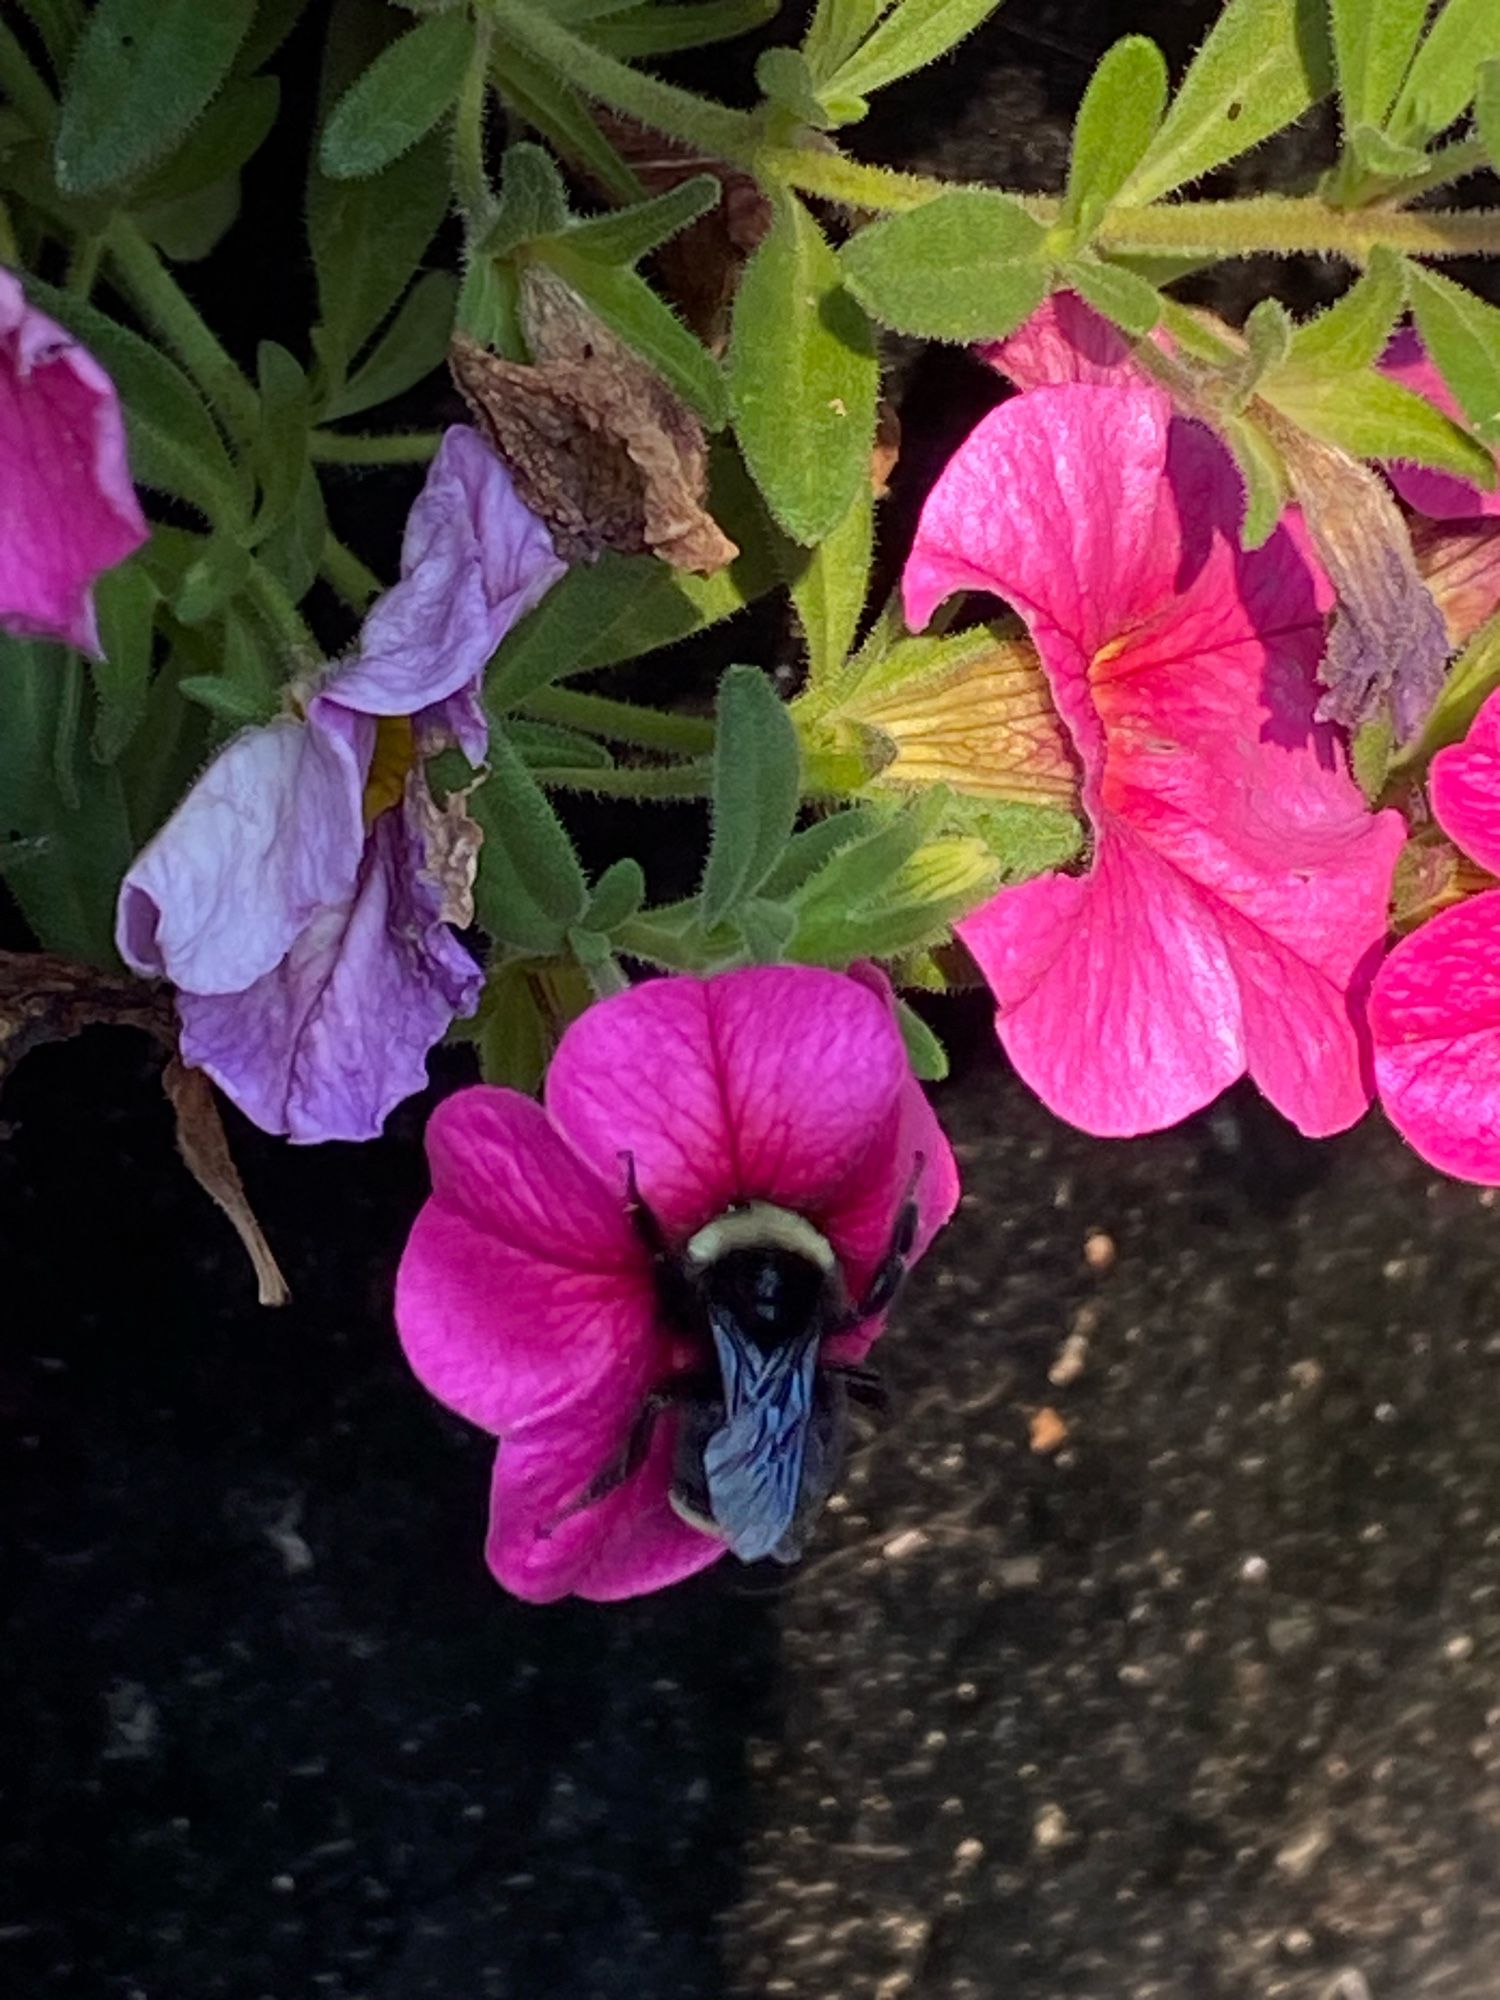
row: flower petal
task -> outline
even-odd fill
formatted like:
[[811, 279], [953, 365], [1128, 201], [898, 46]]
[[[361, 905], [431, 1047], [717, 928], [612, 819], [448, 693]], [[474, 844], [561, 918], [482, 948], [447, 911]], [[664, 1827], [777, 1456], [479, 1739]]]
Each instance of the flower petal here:
[[1023, 390], [1066, 383], [1148, 386], [1151, 378], [1135, 358], [1130, 340], [1074, 292], [1062, 291], [1052, 293], [1015, 332], [998, 341], [982, 344], [975, 350], [980, 358]]
[[483, 973], [439, 918], [440, 890], [424, 876], [401, 811], [389, 811], [375, 821], [352, 898], [321, 909], [297, 936], [282, 962], [242, 992], [204, 997], [188, 991], [179, 995], [183, 1059], [208, 1072], [257, 1124], [300, 1143], [376, 1137], [393, 1105], [426, 1085], [426, 1056], [457, 1015], [474, 1011]]
[[117, 946], [129, 966], [146, 976], [163, 975], [188, 994], [238, 994], [274, 969], [318, 912], [345, 903], [352, 893], [364, 844], [360, 794], [374, 736], [368, 720], [335, 710], [325, 717], [314, 703], [315, 716], [306, 726], [288, 717], [242, 732], [219, 752], [170, 818], [132, 863], [120, 890], [117, 921]]
[[1392, 949], [1375, 979], [1368, 1007], [1378, 1087], [1386, 1114], [1424, 1159], [1443, 1171], [1486, 1184], [1500, 1184], [1500, 891], [1488, 891], [1438, 915]]
[[706, 1568], [726, 1553], [726, 1543], [683, 1522], [668, 1504], [676, 1418], [669, 1412], [659, 1421], [645, 1462], [623, 1486], [585, 1510], [567, 1511], [582, 1485], [618, 1452], [625, 1438], [607, 1405], [571, 1409], [567, 1423], [533, 1428], [501, 1442], [494, 1469], [486, 1559], [497, 1580], [515, 1595], [538, 1603], [571, 1594], [598, 1601], [614, 1601], [657, 1590]]
[[0, 627], [20, 635], [56, 638], [93, 654], [100, 650], [91, 591], [96, 575], [123, 560], [147, 538], [148, 530], [129, 476], [123, 416], [110, 378], [68, 332], [28, 305], [16, 276], [0, 268]]
[[1097, 835], [1093, 869], [1085, 878], [1049, 876], [1004, 892], [960, 929], [997, 991], [1000, 1036], [1021, 1071], [1055, 1111], [1091, 1131], [1124, 1134], [1165, 1126], [1207, 1101], [1246, 1066], [1279, 1108], [1310, 1134], [1350, 1124], [1369, 1100], [1355, 1015], [1371, 952], [1383, 935], [1391, 871], [1405, 831], [1398, 814], [1369, 815], [1331, 730], [1314, 722], [1324, 580], [1286, 526], [1253, 554], [1237, 548], [1238, 485], [1226, 453], [1198, 426], [1176, 420], [1156, 392], [1075, 387], [1034, 390], [987, 417], [941, 477], [923, 512], [905, 588], [914, 623], [951, 587], [987, 588], [1014, 602], [1026, 617], [1084, 770], [1082, 797]]
[[[1486, 491], [1456, 476], [1405, 461], [1395, 460], [1386, 463], [1386, 472], [1401, 499], [1416, 512], [1436, 520], [1453, 520], [1500, 515], [1500, 488]], [[1413, 326], [1406, 326], [1393, 337], [1379, 365], [1384, 372], [1461, 424], [1465, 422], [1464, 415]]]
[[760, 1197], [809, 1215], [836, 1210], [841, 1192], [882, 1136], [909, 1068], [898, 1031], [883, 1001], [855, 980], [815, 967], [750, 968], [705, 979], [682, 977], [654, 980], [593, 1006], [566, 1031], [549, 1072], [545, 1101], [556, 1126], [612, 1186], [624, 1188], [626, 1154], [633, 1156], [641, 1192], [670, 1235], [684, 1236], [737, 1200]]
[[[378, 601], [364, 622], [357, 654], [325, 685], [325, 695], [351, 709], [371, 715], [411, 715], [470, 693], [504, 635], [565, 571], [543, 523], [520, 501], [507, 470], [472, 429], [458, 425], [447, 430], [405, 527], [399, 583]], [[469, 701], [453, 711], [454, 732], [471, 761], [482, 761], [486, 742], [482, 719]]]
[[543, 1422], [586, 1402], [591, 1422], [613, 1427], [603, 1450], [586, 1441], [563, 1476], [577, 1493], [616, 1449], [642, 1396], [675, 1368], [674, 1343], [658, 1331], [651, 1268], [622, 1202], [557, 1134], [538, 1104], [516, 1092], [475, 1085], [440, 1104], [426, 1131], [434, 1191], [417, 1220], [400, 1266], [396, 1291], [396, 1320], [407, 1359], [427, 1390], [469, 1420], [498, 1435]]
[[1500, 691], [1491, 694], [1477, 713], [1463, 742], [1443, 748], [1433, 759], [1428, 779], [1432, 808], [1441, 826], [1467, 855], [1490, 873], [1500, 874]]

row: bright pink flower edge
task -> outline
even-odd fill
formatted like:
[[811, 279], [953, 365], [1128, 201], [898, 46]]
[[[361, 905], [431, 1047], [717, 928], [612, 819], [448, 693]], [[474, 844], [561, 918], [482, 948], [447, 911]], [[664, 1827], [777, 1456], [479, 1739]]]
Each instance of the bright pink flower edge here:
[[1208, 1102], [1245, 1070], [1302, 1131], [1319, 1136], [1352, 1124], [1370, 1100], [1362, 1003], [1385, 930], [1390, 879], [1405, 827], [1397, 813], [1370, 814], [1348, 772], [1339, 735], [1314, 720], [1328, 591], [1320, 569], [1288, 523], [1254, 553], [1237, 546], [1241, 488], [1226, 451], [1155, 389], [1093, 381], [1032, 389], [988, 415], [951, 461], [926, 502], [905, 577], [907, 617], [917, 629], [954, 590], [993, 591], [1025, 617], [1078, 755], [1095, 851], [1083, 875], [1047, 874], [1001, 893], [958, 928], [997, 996], [999, 1036], [1020, 1073], [1055, 1112], [1093, 1134], [1126, 1136], [1168, 1126]]
[[99, 646], [92, 591], [95, 579], [139, 547], [149, 533], [130, 479], [123, 416], [110, 378], [68, 332], [28, 304], [17, 277], [0, 268], [0, 627], [21, 636], [55, 639], [97, 655]]
[[[724, 1544], [682, 1522], [669, 1506], [672, 1421], [662, 1421], [645, 1467], [597, 1506], [563, 1517], [568, 1504], [620, 1450], [647, 1389], [700, 1360], [659, 1319], [648, 1258], [626, 1215], [625, 1155], [633, 1156], [642, 1196], [678, 1243], [734, 1201], [765, 1199], [807, 1215], [835, 1246], [851, 1296], [859, 1295], [879, 1262], [920, 1153], [918, 1256], [956, 1205], [959, 1183], [951, 1151], [909, 1067], [885, 987], [815, 968], [782, 967], [652, 981], [593, 1007], [565, 1033], [549, 1072], [545, 1109], [516, 1092], [477, 1085], [444, 1102], [428, 1127], [433, 1193], [416, 1222], [399, 1270], [395, 1311], [408, 1362], [434, 1396], [499, 1438], [486, 1557], [500, 1583], [533, 1602], [574, 1594], [603, 1601], [647, 1592], [707, 1566]], [[880, 1331], [878, 1319], [840, 1341], [838, 1359], [859, 1359]]]
[[[1436, 916], [1399, 943], [1383, 963], [1371, 992], [1370, 1013], [1378, 1088], [1386, 1114], [1424, 1159], [1443, 1171], [1477, 1182], [1500, 1185], [1500, 890], [1488, 890]], [[1490, 873], [1500, 873], [1500, 698], [1498, 691], [1485, 702], [1463, 743], [1439, 751], [1431, 766], [1430, 797], [1438, 822], [1463, 851]]]

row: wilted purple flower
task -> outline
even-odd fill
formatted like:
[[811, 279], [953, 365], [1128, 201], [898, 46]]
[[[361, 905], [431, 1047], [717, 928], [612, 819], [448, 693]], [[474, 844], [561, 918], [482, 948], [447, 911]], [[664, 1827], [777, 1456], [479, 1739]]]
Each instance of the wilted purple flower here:
[[421, 760], [453, 739], [477, 762], [488, 744], [478, 690], [484, 666], [506, 632], [564, 572], [545, 529], [516, 496], [506, 471], [471, 430], [448, 431], [406, 527], [401, 580], [370, 612], [356, 654], [324, 680], [297, 715], [244, 731], [225, 746], [128, 872], [120, 894], [116, 941], [137, 972], [169, 978], [178, 989], [183, 1060], [206, 1070], [258, 1125], [301, 1142], [374, 1137], [392, 1106], [424, 1084], [426, 1054], [455, 1017], [476, 1007], [483, 975], [449, 928], [468, 921], [475, 845], [466, 819], [439, 811], [427, 788]]
[[0, 268], [0, 628], [20, 635], [57, 639], [95, 654], [100, 650], [91, 589], [98, 574], [125, 559], [149, 534], [129, 476], [123, 418], [110, 377], [68, 332], [28, 304], [16, 276]]

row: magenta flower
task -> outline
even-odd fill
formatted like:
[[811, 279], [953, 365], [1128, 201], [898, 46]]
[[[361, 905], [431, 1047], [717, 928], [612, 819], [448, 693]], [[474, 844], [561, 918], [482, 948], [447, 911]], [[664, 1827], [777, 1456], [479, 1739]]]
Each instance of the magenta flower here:
[[[1486, 491], [1457, 476], [1403, 461], [1390, 461], [1385, 470], [1400, 497], [1415, 512], [1436, 521], [1465, 521], [1500, 515], [1500, 486]], [[1405, 326], [1392, 338], [1380, 363], [1381, 370], [1456, 421], [1464, 422], [1463, 414], [1414, 327]]]
[[422, 759], [455, 738], [477, 762], [488, 740], [477, 692], [485, 664], [506, 631], [563, 573], [545, 529], [515, 495], [508, 473], [469, 429], [448, 431], [407, 524], [400, 582], [369, 613], [358, 652], [326, 678], [297, 715], [244, 731], [224, 747], [126, 874], [118, 904], [117, 947], [133, 969], [177, 986], [183, 1060], [206, 1070], [258, 1125], [299, 1142], [375, 1137], [392, 1105], [424, 1086], [426, 1055], [456, 1016], [474, 1011], [483, 976], [449, 926], [468, 923], [474, 844], [463, 819], [438, 812], [422, 775]]
[[64, 329], [28, 305], [17, 277], [0, 268], [0, 628], [19, 635], [56, 639], [95, 654], [100, 650], [91, 588], [96, 577], [138, 548], [149, 535], [129, 475], [124, 424], [114, 387], [100, 366]]
[[954, 590], [996, 592], [1026, 619], [1081, 766], [1081, 795], [1095, 838], [1086, 873], [1044, 875], [1004, 891], [958, 927], [998, 1000], [998, 1034], [1020, 1073], [1054, 1111], [1091, 1133], [1127, 1136], [1170, 1125], [1206, 1103], [1246, 1070], [1281, 1111], [1309, 1135], [1350, 1125], [1368, 1104], [1360, 1015], [1404, 830], [1399, 814], [1370, 814], [1346, 769], [1340, 735], [1314, 718], [1327, 593], [1321, 572], [1290, 525], [1251, 554], [1237, 546], [1240, 487], [1227, 452], [1151, 387], [1074, 384], [1030, 390], [987, 416], [949, 463], [924, 507], [904, 582], [908, 620], [919, 628]]
[[[1481, 1183], [1500, 1184], [1500, 889], [1488, 889], [1441, 912], [1396, 945], [1377, 972], [1368, 1007], [1382, 1108], [1424, 1159], [1442, 1170]], [[1435, 817], [1457, 846], [1486, 873], [1500, 875], [1500, 698], [1497, 691], [1481, 707], [1464, 742], [1438, 751], [1430, 766], [1429, 791]]]
[[[631, 1161], [641, 1198], [675, 1253], [738, 1204], [768, 1203], [785, 1213], [780, 1228], [829, 1245], [844, 1296], [861, 1300], [888, 1249], [895, 1220], [913, 1187], [919, 1216], [911, 1257], [919, 1256], [957, 1201], [952, 1154], [910, 1069], [886, 996], [859, 979], [802, 966], [655, 980], [593, 1007], [565, 1033], [548, 1075], [545, 1109], [515, 1091], [474, 1086], [440, 1105], [427, 1132], [434, 1191], [414, 1225], [397, 1280], [397, 1321], [409, 1363], [434, 1396], [499, 1438], [486, 1557], [499, 1582], [519, 1596], [540, 1602], [571, 1594], [606, 1601], [650, 1591], [700, 1570], [726, 1552], [725, 1538], [673, 1510], [675, 1410], [657, 1422], [639, 1467], [592, 1505], [579, 1502], [626, 1447], [645, 1398], [664, 1384], [702, 1371], [713, 1350], [670, 1312], [627, 1204]], [[858, 1363], [880, 1330], [881, 1313], [822, 1344], [821, 1362]]]

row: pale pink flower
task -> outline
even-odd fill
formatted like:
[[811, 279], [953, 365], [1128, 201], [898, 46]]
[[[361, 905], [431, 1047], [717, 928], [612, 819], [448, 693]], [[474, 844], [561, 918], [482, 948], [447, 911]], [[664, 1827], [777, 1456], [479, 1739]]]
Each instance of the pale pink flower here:
[[[427, 1131], [434, 1192], [416, 1221], [398, 1276], [396, 1314], [408, 1361], [433, 1395], [498, 1438], [486, 1559], [501, 1584], [536, 1602], [571, 1594], [605, 1601], [647, 1592], [697, 1571], [724, 1554], [725, 1542], [680, 1518], [670, 1505], [675, 1414], [662, 1416], [641, 1467], [607, 1496], [580, 1507], [578, 1497], [622, 1452], [647, 1393], [713, 1359], [703, 1334], [670, 1321], [655, 1283], [652, 1259], [628, 1212], [628, 1161], [633, 1161], [640, 1197], [675, 1248], [737, 1203], [765, 1201], [807, 1219], [833, 1248], [849, 1299], [860, 1299], [889, 1245], [895, 1216], [914, 1187], [920, 1218], [913, 1258], [952, 1211], [959, 1191], [952, 1155], [909, 1067], [886, 993], [857, 978], [801, 966], [654, 980], [594, 1006], [565, 1033], [547, 1077], [545, 1108], [513, 1090], [474, 1086], [440, 1105]], [[823, 1360], [859, 1361], [881, 1329], [880, 1314], [825, 1346]]]
[[[1444, 1171], [1485, 1184], [1500, 1184], [1500, 889], [1489, 889], [1444, 910], [1395, 946], [1378, 971], [1368, 1005], [1377, 1083], [1385, 1112], [1425, 1160]], [[1440, 750], [1430, 766], [1429, 790], [1434, 814], [1446, 833], [1469, 858], [1489, 874], [1500, 874], [1500, 695], [1497, 690], [1478, 712], [1463, 743]]]
[[1028, 391], [987, 416], [952, 459], [925, 505], [904, 580], [908, 620], [919, 629], [954, 590], [995, 592], [1026, 619], [1077, 755], [1094, 848], [1083, 874], [1047, 874], [1004, 891], [958, 928], [998, 999], [998, 1034], [1020, 1073], [1054, 1111], [1091, 1133], [1126, 1136], [1169, 1125], [1205, 1104], [1246, 1070], [1281, 1111], [1309, 1135], [1350, 1125], [1369, 1102], [1360, 1009], [1385, 927], [1390, 878], [1405, 829], [1397, 813], [1370, 814], [1346, 767], [1341, 735], [1315, 720], [1327, 585], [1294, 524], [1283, 524], [1260, 551], [1239, 547], [1240, 484], [1225, 450], [1152, 387], [1073, 383]]
[[130, 481], [124, 423], [110, 378], [70, 334], [28, 304], [17, 277], [0, 268], [0, 628], [22, 636], [55, 639], [97, 655], [99, 645], [92, 591], [95, 578], [139, 547], [149, 532]]

